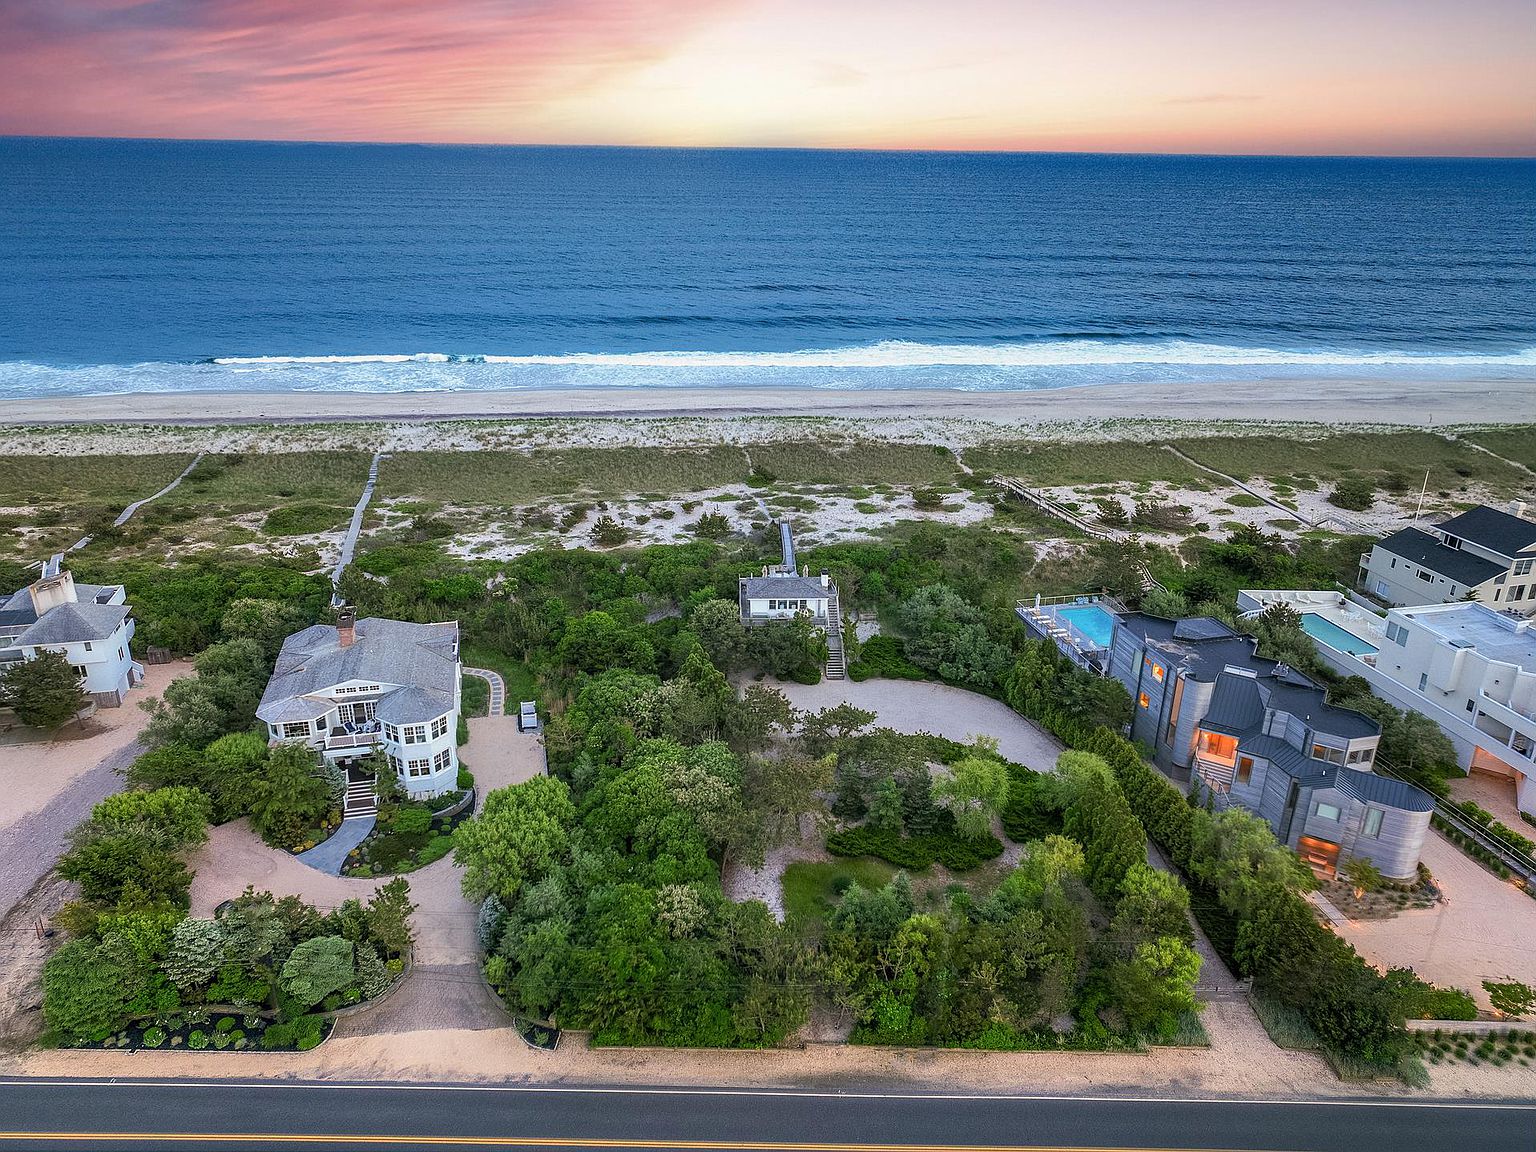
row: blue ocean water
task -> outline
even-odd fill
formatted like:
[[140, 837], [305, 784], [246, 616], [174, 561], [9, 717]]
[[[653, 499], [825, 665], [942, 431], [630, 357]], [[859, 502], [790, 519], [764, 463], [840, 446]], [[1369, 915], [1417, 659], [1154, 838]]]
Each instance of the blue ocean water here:
[[0, 397], [178, 390], [409, 390], [666, 385], [1014, 389], [1109, 381], [1388, 376], [1536, 378], [1536, 161], [1253, 158], [271, 144], [0, 138]]

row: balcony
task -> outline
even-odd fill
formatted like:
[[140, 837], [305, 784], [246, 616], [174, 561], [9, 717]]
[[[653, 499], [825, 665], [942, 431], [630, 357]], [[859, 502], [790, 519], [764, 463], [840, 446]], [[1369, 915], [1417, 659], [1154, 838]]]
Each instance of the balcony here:
[[345, 725], [331, 728], [324, 737], [324, 747], [326, 751], [349, 749], [372, 746], [382, 739], [381, 726], [377, 720], [361, 724], [351, 723]]

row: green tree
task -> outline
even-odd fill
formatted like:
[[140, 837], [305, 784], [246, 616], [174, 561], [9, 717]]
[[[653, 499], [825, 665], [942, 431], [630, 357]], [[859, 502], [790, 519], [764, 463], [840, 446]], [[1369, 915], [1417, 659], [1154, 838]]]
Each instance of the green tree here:
[[142, 966], [128, 950], [109, 947], [92, 938], [78, 938], [67, 941], [48, 959], [43, 970], [43, 1016], [49, 1030], [67, 1042], [98, 1041], [106, 1038], [126, 1023], [134, 1001], [146, 979]]
[[473, 902], [495, 893], [510, 907], [525, 884], [536, 881], [567, 856], [570, 848], [570, 833], [577, 814], [567, 785], [555, 777], [541, 776], [488, 793], [483, 811], [454, 830], [454, 861], [465, 870], [462, 883], [465, 896]]
[[139, 829], [102, 834], [83, 840], [63, 855], [56, 866], [61, 876], [79, 884], [83, 899], [99, 907], [125, 911], [187, 906], [192, 878], [184, 863], [153, 834]]
[[1132, 1032], [1166, 1035], [1171, 1033], [1180, 1014], [1194, 1010], [1196, 1003], [1194, 990], [1200, 971], [1200, 958], [1188, 944], [1176, 937], [1163, 937], [1138, 945], [1128, 960], [1118, 963], [1110, 969], [1109, 980], [1116, 1003]]
[[995, 642], [988, 633], [984, 613], [945, 585], [935, 584], [920, 589], [897, 607], [896, 618], [904, 636], [906, 656], [920, 667], [938, 672], [941, 677], [952, 682], [986, 686], [995, 683], [1006, 668], [1009, 654], [1007, 648]]
[[747, 648], [747, 630], [740, 620], [740, 607], [734, 602], [722, 599], [711, 599], [699, 604], [689, 616], [689, 627], [713, 665], [726, 672], [734, 671], [744, 666]]
[[938, 803], [951, 812], [961, 835], [971, 839], [980, 839], [990, 834], [993, 820], [1007, 803], [1010, 787], [1008, 769], [1001, 761], [990, 755], [974, 754], [962, 758], [934, 781], [933, 794]]
[[356, 976], [353, 943], [339, 936], [322, 936], [300, 942], [295, 946], [282, 967], [280, 980], [283, 991], [304, 1007], [316, 1005], [333, 993], [347, 988]]
[[94, 806], [89, 820], [73, 833], [73, 840], [80, 842], [102, 836], [132, 833], [140, 833], [173, 851], [198, 846], [206, 841], [210, 807], [208, 797], [197, 789], [185, 786], [172, 786], [149, 791], [131, 791], [113, 794]]
[[13, 664], [0, 677], [0, 706], [12, 709], [20, 723], [27, 726], [52, 731], [74, 717], [91, 703], [77, 674], [65, 655], [52, 652], [39, 652], [34, 658]]
[[1481, 984], [1489, 996], [1492, 1007], [1503, 1016], [1514, 1019], [1520, 1019], [1536, 1008], [1536, 988], [1517, 981], [1485, 981]]
[[253, 828], [271, 844], [289, 844], [296, 840], [306, 825], [321, 818], [330, 808], [330, 790], [320, 775], [315, 751], [302, 744], [282, 744], [271, 751], [265, 771], [252, 780], [250, 809]]
[[1341, 870], [1349, 881], [1358, 900], [1368, 893], [1378, 891], [1385, 882], [1385, 876], [1368, 858], [1356, 856], [1346, 860]]
[[409, 899], [409, 882], [403, 877], [396, 877], [376, 890], [363, 910], [369, 938], [391, 954], [400, 955], [408, 949], [413, 938], [411, 915], [417, 908]]
[[903, 811], [903, 798], [901, 789], [894, 776], [885, 776], [877, 782], [871, 793], [867, 821], [871, 828], [898, 835], [902, 831]]
[[180, 921], [174, 930], [165, 964], [165, 972], [170, 981], [185, 993], [211, 983], [226, 960], [228, 949], [228, 937], [223, 925], [217, 921], [189, 918]]

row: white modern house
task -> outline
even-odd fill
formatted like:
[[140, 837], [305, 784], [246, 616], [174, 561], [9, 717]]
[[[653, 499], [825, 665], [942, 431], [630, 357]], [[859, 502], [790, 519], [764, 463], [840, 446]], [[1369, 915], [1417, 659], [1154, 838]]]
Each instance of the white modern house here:
[[348, 768], [347, 816], [371, 812], [371, 781], [353, 767], [376, 747], [387, 756], [404, 790], [414, 798], [428, 798], [455, 788], [458, 768], [456, 737], [460, 706], [459, 630], [456, 622], [421, 624], [376, 618], [355, 619], [350, 607], [341, 608], [335, 625], [314, 625], [286, 638], [256, 714], [267, 725], [270, 743], [304, 742], [329, 760]]
[[40, 579], [0, 600], [0, 670], [47, 652], [62, 653], [74, 668], [84, 689], [96, 706], [119, 707], [132, 687], [142, 681], [145, 669], [133, 660], [130, 646], [135, 627], [122, 585], [99, 586], [76, 583], [69, 571], [62, 569], [61, 556], [53, 556], [44, 566]]
[[1482, 505], [1436, 525], [1405, 528], [1378, 542], [1361, 560], [1359, 587], [1388, 605], [1409, 606], [1473, 600], [1499, 610], [1528, 615], [1536, 611], [1536, 522], [1525, 518], [1526, 506], [1517, 502], [1506, 512]]
[[1238, 609], [1250, 613], [1280, 602], [1297, 610], [1323, 661], [1339, 673], [1364, 677], [1376, 694], [1398, 708], [1418, 712], [1437, 724], [1454, 746], [1461, 768], [1508, 779], [1521, 812], [1536, 814], [1536, 621], [1498, 612], [1484, 604], [1471, 602], [1393, 608], [1380, 617], [1333, 591], [1248, 591], [1239, 593]]

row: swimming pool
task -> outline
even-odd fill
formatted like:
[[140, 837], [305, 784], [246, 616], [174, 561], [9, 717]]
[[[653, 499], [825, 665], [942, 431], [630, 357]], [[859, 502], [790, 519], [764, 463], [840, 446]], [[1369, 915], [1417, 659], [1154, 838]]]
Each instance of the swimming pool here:
[[1377, 647], [1359, 638], [1326, 618], [1314, 613], [1306, 613], [1301, 616], [1301, 625], [1306, 634], [1334, 650], [1357, 656], [1371, 655], [1378, 651]]
[[1059, 606], [1054, 611], [1054, 615], [1068, 623], [1096, 649], [1107, 649], [1111, 646], [1115, 621], [1114, 614], [1096, 604]]

